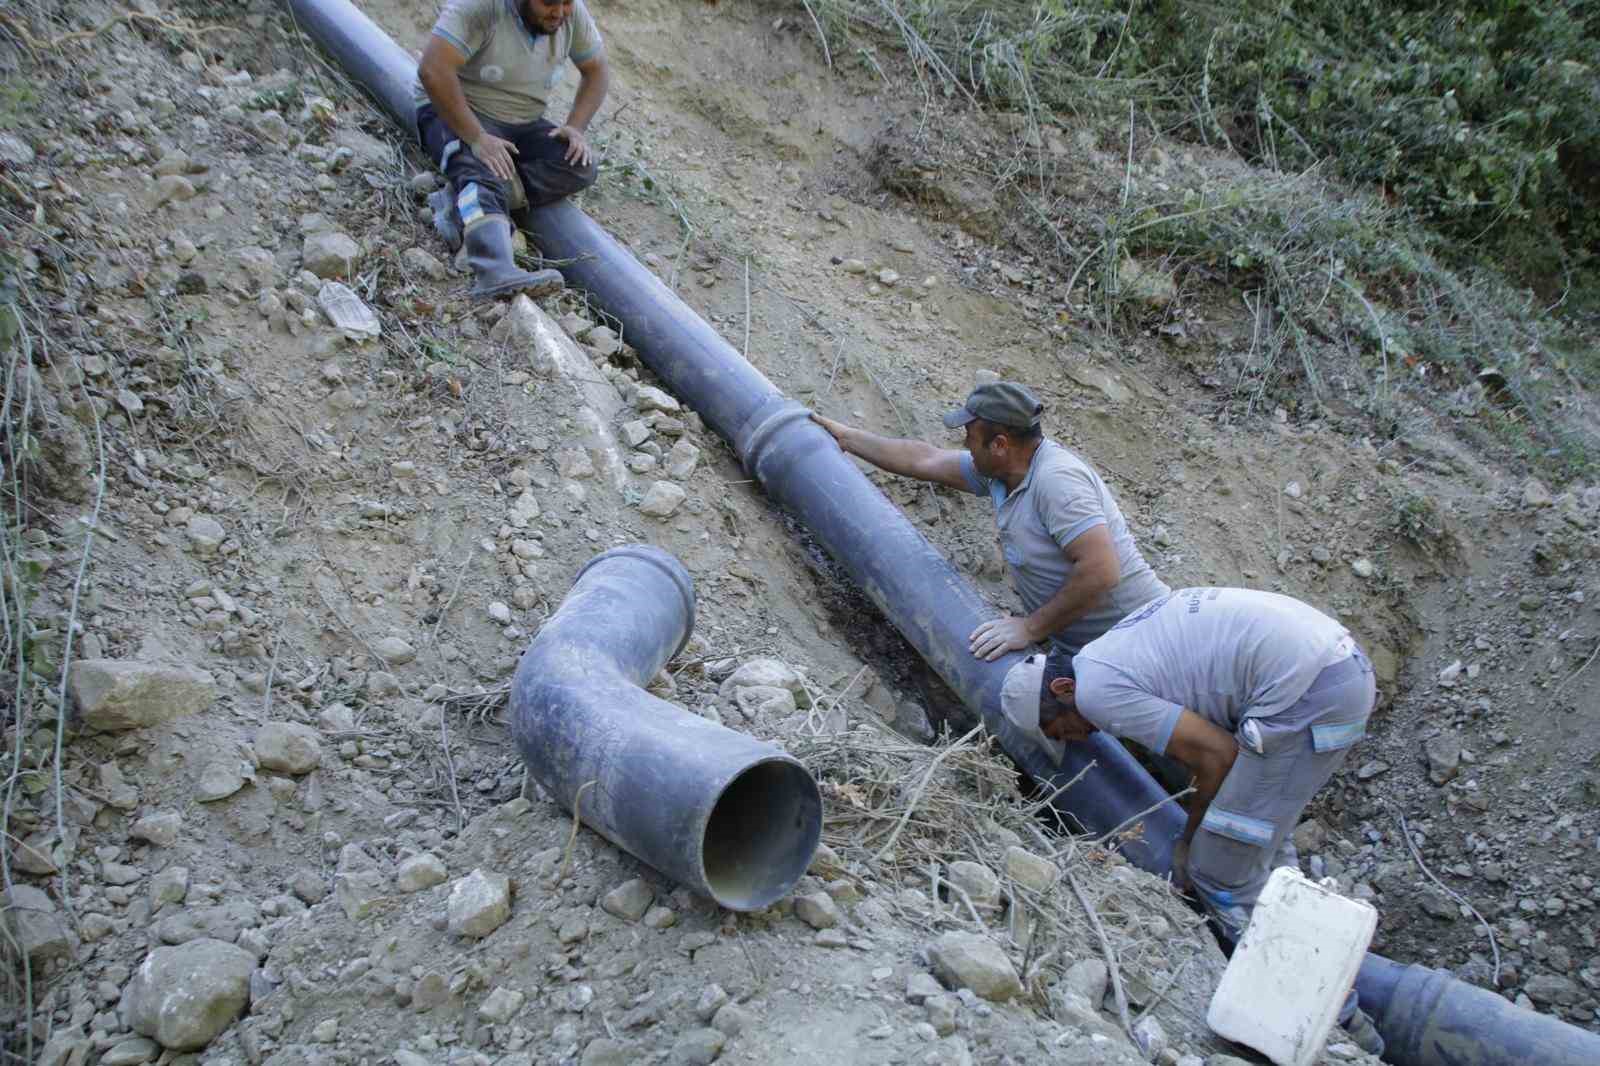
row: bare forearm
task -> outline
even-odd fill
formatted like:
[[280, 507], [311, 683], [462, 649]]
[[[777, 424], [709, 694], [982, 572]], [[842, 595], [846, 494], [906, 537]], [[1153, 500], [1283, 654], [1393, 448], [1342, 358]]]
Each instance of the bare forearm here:
[[584, 132], [602, 104], [608, 92], [610, 79], [609, 67], [603, 64], [593, 72], [582, 75], [573, 105], [565, 124]]
[[884, 437], [859, 429], [849, 429], [840, 440], [841, 447], [846, 451], [885, 471], [902, 476], [917, 477], [930, 461], [937, 456], [939, 449], [925, 442], [910, 439]]
[[1108, 584], [1104, 575], [1084, 567], [1078, 567], [1057, 593], [1028, 616], [1027, 621], [1032, 641], [1038, 641], [1064, 628], [1088, 613], [1115, 583]]
[[1194, 791], [1190, 804], [1187, 821], [1182, 839], [1186, 842], [1190, 841], [1198, 830], [1210, 806], [1232, 766], [1232, 759], [1224, 765], [1206, 768], [1196, 774], [1194, 781]]
[[483, 126], [467, 102], [458, 77], [452, 72], [431, 71], [425, 67], [420, 72], [420, 79], [430, 99], [440, 116], [456, 135], [468, 145], [476, 144], [484, 134]]

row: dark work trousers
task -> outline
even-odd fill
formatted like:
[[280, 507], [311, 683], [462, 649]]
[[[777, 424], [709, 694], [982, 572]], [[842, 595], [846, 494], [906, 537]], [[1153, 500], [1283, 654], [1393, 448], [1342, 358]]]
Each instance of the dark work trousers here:
[[[509, 190], [442, 119], [431, 105], [422, 105], [416, 114], [420, 145], [450, 181], [463, 229], [483, 215], [509, 215]], [[548, 204], [592, 185], [598, 173], [594, 164], [571, 165], [563, 158], [569, 142], [547, 135], [558, 127], [546, 120], [520, 125], [506, 125], [478, 116], [485, 130], [513, 143], [518, 151], [511, 156], [524, 186], [529, 208]]]

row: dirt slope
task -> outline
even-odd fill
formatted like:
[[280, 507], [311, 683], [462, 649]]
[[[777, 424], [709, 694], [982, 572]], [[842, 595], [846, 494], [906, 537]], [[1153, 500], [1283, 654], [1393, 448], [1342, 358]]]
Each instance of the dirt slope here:
[[[828, 838], [842, 856], [801, 887], [844, 908], [846, 936], [813, 929], [787, 905], [750, 918], [718, 913], [586, 833], [548, 802], [519, 800], [522, 773], [491, 696], [583, 562], [610, 545], [647, 540], [678, 554], [698, 583], [698, 639], [660, 689], [679, 704], [788, 745], [826, 751], [805, 708], [746, 716], [719, 682], [753, 656], [794, 665], [801, 703], [834, 698], [852, 727], [951, 715], [938, 686], [771, 506], [699, 420], [640, 391], [650, 375], [571, 298], [545, 310], [586, 343], [531, 358], [495, 309], [473, 309], [418, 212], [426, 170], [377, 113], [310, 52], [275, 5], [146, 7], [145, 14], [46, 53], [4, 36], [0, 75], [60, 88], [3, 111], [9, 246], [21, 267], [30, 374], [12, 373], [10, 426], [31, 425], [42, 446], [28, 473], [27, 533], [8, 540], [8, 573], [41, 572], [27, 617], [38, 682], [21, 692], [7, 744], [32, 773], [13, 776], [11, 877], [49, 892], [63, 943], [33, 965], [34, 1040], [68, 1061], [146, 1061], [161, 1050], [138, 1043], [117, 1003], [151, 948], [208, 938], [236, 943], [260, 963], [244, 1019], [217, 1034], [200, 1057], [209, 1061], [710, 1061], [707, 1055], [779, 1062], [1130, 1060], [1114, 1016], [1062, 995], [1099, 953], [1082, 923], [1054, 933], [1059, 952], [1023, 1005], [904, 994], [936, 934], [977, 928], [956, 899], [928, 899], [925, 869], [882, 868], [836, 820]], [[1593, 1025], [1600, 971], [1595, 934], [1600, 669], [1581, 670], [1600, 639], [1595, 582], [1600, 489], [1546, 492], [1438, 437], [1377, 446], [1334, 423], [1236, 416], [1203, 383], [1248, 328], [1221, 296], [1186, 296], [1183, 335], [1082, 333], [1055, 299], [1063, 278], [996, 241], [980, 188], [954, 160], [941, 199], [903, 199], [884, 178], [885, 145], [930, 122], [982, 139], [984, 127], [863, 76], [830, 75], [796, 13], [766, 4], [597, 3], [619, 79], [596, 128], [607, 162], [586, 207], [789, 393], [839, 418], [941, 441], [937, 415], [986, 370], [1032, 382], [1049, 404], [1049, 430], [1105, 472], [1156, 568], [1171, 583], [1245, 584], [1298, 594], [1345, 619], [1384, 671], [1385, 716], [1305, 829], [1307, 860], [1383, 911], [1380, 949], [1492, 984], [1482, 932], [1432, 888], [1407, 851], [1397, 813], [1428, 868], [1496, 925], [1504, 990]], [[1217, 956], [1161, 888], [1092, 852], [1074, 865], [1107, 916], [1136, 995], [1172, 1038], [1167, 1061], [1220, 1049], [1200, 1023]], [[209, 671], [216, 693], [203, 712], [113, 734], [72, 728], [54, 785], [55, 678], [70, 629], [73, 659], [165, 663]], [[884, 489], [998, 602], [1009, 602], [983, 507], [955, 495], [882, 478]], [[449, 893], [475, 868], [512, 877], [512, 917], [487, 938], [463, 938], [446, 918]], [[381, 340], [349, 343], [316, 310], [323, 280], [303, 274], [319, 245], [384, 327]], [[641, 876], [669, 915], [644, 925], [600, 904], [608, 892]], [[950, 846], [930, 827], [915, 837], [939, 859], [1001, 863], [1005, 831]], [[421, 41], [432, 7], [382, 1], [367, 10], [404, 44]], [[1177, 145], [1147, 145], [1139, 174], [1171, 180], [1212, 164]], [[262, 727], [280, 721], [315, 727], [315, 765], [276, 753]], [[114, 9], [91, 5], [29, 23], [34, 38], [102, 25]], [[1090, 152], [1080, 161], [1086, 186], [1122, 180], [1121, 161]], [[658, 480], [683, 496], [664, 519], [639, 509]], [[647, 446], [629, 450], [622, 423], [649, 419]], [[1012, 927], [1011, 962], [1038, 961]], [[22, 993], [8, 999], [20, 1048]], [[174, 839], [148, 818], [178, 815]]]

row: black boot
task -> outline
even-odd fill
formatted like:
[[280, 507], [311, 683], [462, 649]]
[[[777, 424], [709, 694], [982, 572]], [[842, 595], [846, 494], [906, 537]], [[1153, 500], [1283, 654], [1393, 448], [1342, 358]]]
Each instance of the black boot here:
[[541, 297], [559, 292], [564, 286], [564, 279], [558, 270], [544, 269], [534, 272], [524, 271], [515, 265], [512, 250], [512, 237], [509, 219], [502, 215], [490, 215], [464, 232], [467, 262], [476, 276], [469, 294], [475, 299], [491, 299], [524, 291], [531, 297]]
[[444, 241], [448, 249], [454, 254], [462, 245], [462, 232], [456, 209], [453, 185], [447, 181], [443, 187], [430, 194], [427, 199], [432, 212], [432, 223], [436, 232]]

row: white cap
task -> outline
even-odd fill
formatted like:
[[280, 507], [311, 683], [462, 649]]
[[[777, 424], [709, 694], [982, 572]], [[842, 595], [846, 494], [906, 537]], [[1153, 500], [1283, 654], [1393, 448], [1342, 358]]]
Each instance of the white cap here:
[[1056, 766], [1060, 766], [1064, 757], [1065, 742], [1052, 739], [1043, 734], [1039, 724], [1039, 694], [1046, 661], [1045, 654], [1034, 654], [1017, 663], [1007, 674], [1001, 689], [1001, 709], [1007, 720], [1027, 738], [1041, 748]]

